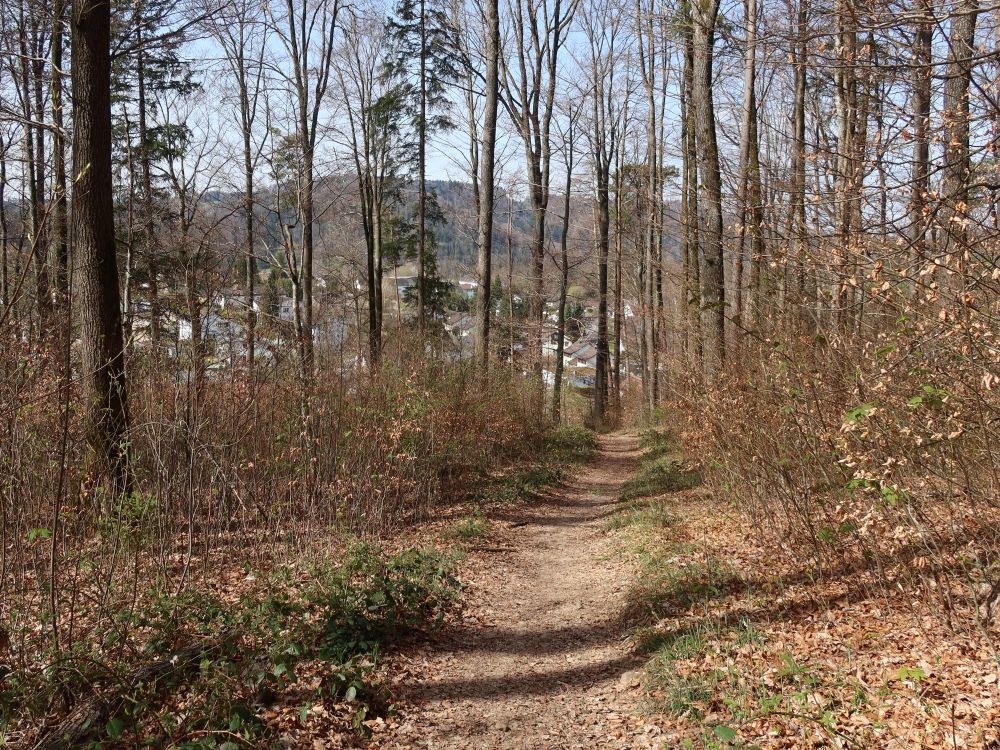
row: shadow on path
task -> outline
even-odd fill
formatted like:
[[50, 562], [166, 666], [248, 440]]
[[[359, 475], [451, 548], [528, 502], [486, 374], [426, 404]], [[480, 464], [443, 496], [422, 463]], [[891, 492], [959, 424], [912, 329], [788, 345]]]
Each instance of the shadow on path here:
[[[489, 590], [483, 589], [471, 608], [476, 615], [440, 633], [422, 655], [430, 660], [427, 682], [401, 684], [396, 693], [418, 707], [418, 714], [407, 724], [410, 735], [399, 737], [402, 747], [452, 748], [647, 747], [621, 742], [619, 678], [636, 667], [640, 659], [629, 651], [626, 590], [631, 574], [622, 561], [609, 553], [603, 534], [603, 520], [615, 512], [620, 488], [637, 471], [640, 452], [635, 436], [612, 435], [599, 438], [599, 453], [570, 480], [539, 495], [527, 504], [490, 514], [495, 521], [527, 524], [509, 531], [514, 553], [486, 561]], [[609, 745], [594, 741], [596, 727], [606, 720]], [[512, 736], [510, 726], [520, 727]]]

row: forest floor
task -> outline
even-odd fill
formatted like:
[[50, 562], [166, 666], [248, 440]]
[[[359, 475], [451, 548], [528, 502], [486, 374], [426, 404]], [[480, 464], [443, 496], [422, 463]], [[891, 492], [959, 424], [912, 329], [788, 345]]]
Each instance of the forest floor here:
[[[681, 437], [665, 431], [601, 435], [594, 455], [590, 439], [554, 464], [551, 446], [490, 480], [461, 481], [468, 493], [387, 541], [386, 549], [334, 540], [312, 556], [339, 561], [340, 568], [306, 560], [268, 573], [232, 564], [210, 578], [219, 594], [165, 602], [189, 632], [220, 619], [245, 631], [234, 646], [199, 665], [199, 674], [144, 707], [135, 730], [115, 718], [104, 727], [111, 748], [132, 747], [131, 736], [152, 737], [147, 746], [231, 750], [244, 746], [315, 750], [590, 750], [727, 750], [847, 748], [1000, 750], [1000, 703], [995, 630], [975, 629], [968, 614], [873, 585], [876, 569], [852, 568], [818, 577], [809, 562], [785, 551], [780, 540], [759, 535], [718, 488], [702, 484], [701, 467], [684, 456]], [[0, 737], [0, 747], [34, 747], [36, 729]], [[0, 707], [18, 694], [5, 694], [0, 680]], [[54, 716], [60, 707], [53, 699], [45, 710]]]
[[387, 722], [375, 725], [367, 747], [391, 750], [566, 750], [572, 748], [748, 750], [771, 748], [1000, 749], [1000, 701], [992, 636], [969, 626], [950, 626], [931, 600], [915, 605], [912, 595], [873, 587], [874, 570], [858, 569], [818, 579], [808, 562], [782, 552], [781, 541], [760, 537], [722, 495], [707, 487], [671, 432], [601, 436], [597, 455], [570, 479], [529, 501], [488, 511], [485, 534], [469, 543], [461, 577], [467, 586], [464, 612], [426, 640], [394, 656], [390, 684], [398, 711]]
[[372, 744], [381, 748], [476, 748], [482, 750], [525, 748], [658, 748], [657, 729], [643, 719], [637, 703], [643, 660], [631, 649], [628, 593], [634, 574], [631, 565], [614, 550], [606, 531], [607, 520], [615, 513], [621, 486], [636, 473], [641, 452], [636, 436], [620, 434], [600, 437], [599, 452], [576, 476], [533, 501], [492, 517], [500, 529], [469, 561], [467, 601], [463, 617], [404, 658], [408, 661], [392, 691], [405, 707], [402, 720]]

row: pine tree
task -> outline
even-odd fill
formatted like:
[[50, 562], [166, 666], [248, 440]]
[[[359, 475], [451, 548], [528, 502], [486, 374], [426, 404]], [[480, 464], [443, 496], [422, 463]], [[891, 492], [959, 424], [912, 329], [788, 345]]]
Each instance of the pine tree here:
[[450, 129], [453, 125], [448, 116], [447, 84], [458, 79], [459, 65], [457, 31], [445, 6], [426, 0], [400, 0], [395, 8], [394, 17], [389, 19], [388, 28], [395, 42], [395, 49], [386, 66], [386, 73], [413, 82], [408, 88], [411, 101], [410, 109], [412, 124], [416, 133], [418, 198], [416, 228], [418, 270], [417, 299], [418, 328], [423, 335], [429, 287], [424, 275], [427, 264], [428, 191], [426, 185], [426, 148], [428, 137], [433, 132]]

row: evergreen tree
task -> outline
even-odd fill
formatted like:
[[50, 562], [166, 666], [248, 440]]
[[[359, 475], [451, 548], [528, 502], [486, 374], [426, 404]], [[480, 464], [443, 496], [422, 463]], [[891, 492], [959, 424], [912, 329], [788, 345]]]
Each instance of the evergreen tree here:
[[171, 27], [176, 5], [175, 0], [142, 0], [137, 3], [112, 3], [112, 46], [116, 51], [112, 59], [113, 157], [116, 171], [128, 171], [128, 181], [119, 186], [128, 198], [118, 202], [124, 206], [137, 205], [142, 219], [137, 233], [141, 239], [141, 256], [145, 262], [139, 268], [134, 262], [130, 248], [126, 270], [125, 297], [126, 327], [130, 325], [134, 280], [145, 280], [149, 288], [151, 342], [155, 345], [159, 338], [159, 316], [158, 281], [161, 271], [162, 253], [157, 241], [157, 214], [162, 214], [166, 201], [156, 184], [153, 165], [182, 154], [190, 139], [190, 131], [185, 124], [166, 124], [158, 110], [158, 100], [165, 93], [190, 94], [201, 86], [194, 78], [190, 61], [180, 55], [187, 35]]
[[437, 238], [434, 228], [445, 225], [446, 221], [437, 199], [436, 192], [432, 190], [427, 193], [424, 242], [425, 250], [421, 262], [419, 229], [414, 217], [407, 218], [396, 217], [393, 223], [393, 239], [388, 243], [389, 253], [387, 257], [392, 257], [395, 267], [406, 261], [417, 262], [419, 271], [417, 286], [408, 288], [402, 297], [405, 303], [419, 305], [422, 299], [425, 313], [432, 317], [443, 316], [448, 307], [450, 296], [454, 290], [454, 285], [441, 278], [437, 260]]
[[275, 269], [272, 269], [268, 276], [263, 296], [261, 302], [261, 310], [264, 315], [271, 318], [277, 318], [279, 314], [279, 293]]
[[426, 299], [430, 289], [424, 276], [428, 246], [428, 191], [426, 185], [426, 143], [431, 133], [453, 127], [448, 115], [447, 84], [457, 80], [459, 71], [459, 46], [456, 27], [451, 20], [449, 9], [437, 0], [399, 0], [387, 26], [395, 43], [393, 53], [386, 65], [386, 74], [411, 82], [409, 86], [411, 119], [416, 133], [418, 197], [416, 224], [418, 269], [417, 302], [419, 330], [424, 332]]

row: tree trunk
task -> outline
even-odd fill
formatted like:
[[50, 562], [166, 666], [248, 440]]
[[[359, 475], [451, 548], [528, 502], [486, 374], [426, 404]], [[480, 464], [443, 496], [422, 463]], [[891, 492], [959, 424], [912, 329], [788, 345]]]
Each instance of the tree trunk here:
[[418, 147], [418, 278], [417, 291], [418, 313], [418, 328], [422, 339], [425, 333], [426, 322], [425, 315], [426, 294], [425, 283], [426, 241], [425, 233], [426, 215], [426, 146], [427, 132], [426, 113], [427, 109], [426, 48], [426, 0], [419, 0], [419, 25], [420, 39], [419, 62], [419, 102]]
[[950, 51], [946, 68], [942, 117], [944, 122], [946, 136], [944, 165], [942, 179], [944, 248], [945, 253], [957, 253], [961, 264], [961, 257], [968, 246], [966, 225], [969, 213], [968, 202], [968, 191], [971, 168], [969, 151], [970, 121], [969, 90], [972, 74], [976, 25], [979, 11], [978, 0], [959, 0], [952, 17], [949, 44]]
[[11, 304], [10, 293], [8, 246], [9, 240], [9, 228], [5, 201], [6, 199], [5, 193], [7, 182], [7, 150], [8, 144], [0, 137], [0, 304], [4, 308], [3, 315], [8, 315], [7, 307]]
[[[646, 167], [646, 195], [647, 201], [643, 261], [644, 270], [643, 307], [646, 311], [645, 339], [644, 344], [648, 372], [645, 405], [649, 418], [652, 419], [658, 398], [658, 365], [657, 336], [658, 320], [656, 300], [657, 278], [659, 251], [657, 229], [659, 209], [657, 126], [657, 109], [654, 91], [656, 70], [651, 21], [646, 30], [638, 34], [640, 63], [647, 102], [646, 137], [647, 158]], [[648, 34], [648, 47], [643, 44], [644, 35]], [[641, 17], [640, 7], [637, 3], [637, 15]]]
[[244, 233], [246, 269], [246, 331], [247, 361], [251, 374], [251, 388], [253, 388], [253, 374], [255, 363], [256, 328], [257, 316], [254, 308], [257, 265], [255, 251], [254, 186], [255, 171], [253, 162], [252, 133], [252, 117], [248, 87], [245, 72], [240, 71], [239, 76], [241, 125], [243, 141], [244, 197]]
[[476, 357], [481, 373], [485, 378], [489, 369], [489, 343], [491, 316], [492, 253], [492, 240], [495, 199], [495, 182], [494, 177], [497, 121], [499, 96], [499, 53], [500, 37], [498, 0], [485, 0], [486, 34], [485, 110], [480, 161], [477, 243], [477, 267], [479, 283], [479, 303], [476, 322]]
[[40, 101], [41, 47], [39, 40], [38, 19], [29, 19], [26, 14], [30, 11], [21, 3], [18, 36], [20, 48], [20, 79], [24, 142], [25, 178], [27, 185], [30, 228], [29, 233], [29, 245], [35, 278], [35, 300], [40, 337], [46, 337], [51, 301], [47, 269], [47, 245], [44, 228], [44, 142], [40, 132], [45, 113], [35, 106]]
[[[746, 30], [743, 89], [743, 105], [740, 150], [740, 180], [737, 200], [738, 220], [738, 242], [734, 268], [734, 313], [742, 319], [746, 307], [748, 322], [758, 324], [756, 298], [760, 281], [760, 269], [763, 252], [762, 237], [763, 211], [761, 197], [756, 79], [757, 18], [758, 12], [757, 0], [744, 0]], [[748, 220], [751, 225], [750, 279], [744, 296], [744, 280], [745, 240]]]
[[155, 357], [158, 353], [160, 334], [160, 327], [158, 243], [156, 235], [152, 193], [152, 183], [146, 108], [145, 60], [140, 24], [137, 42], [139, 46], [137, 62], [138, 112], [142, 190], [142, 207], [144, 214], [145, 253], [150, 287], [150, 344]]
[[701, 303], [704, 337], [704, 373], [709, 382], [716, 379], [725, 363], [725, 297], [721, 185], [721, 175], [716, 133], [713, 98], [713, 51], [719, 0], [695, 0], [692, 4], [693, 38], [693, 60], [691, 106], [694, 115], [699, 169], [704, 190], [703, 196], [699, 200], [699, 217], [701, 244]]
[[[606, 405], [608, 389], [609, 354], [608, 327], [608, 271], [610, 214], [609, 207], [609, 169], [605, 154], [599, 153], [595, 155], [598, 162], [597, 169], [597, 194], [596, 198], [598, 267], [598, 319], [594, 411], [595, 423], [598, 428], [602, 427], [606, 416]], [[614, 148], [613, 141], [609, 148]]]
[[815, 313], [812, 306], [815, 302], [815, 282], [812, 277], [808, 246], [806, 207], [805, 97], [806, 93], [807, 55], [807, 34], [808, 12], [807, 0], [799, 0], [797, 13], [796, 36], [793, 61], [794, 73], [793, 133], [792, 152], [792, 186], [789, 200], [790, 254], [797, 265], [798, 295], [804, 313], [803, 318], [810, 319]]
[[689, 344], [689, 350], [693, 352], [693, 361], [699, 370], [704, 367], [704, 342], [701, 311], [700, 235], [699, 231], [697, 137], [692, 114], [693, 62], [693, 33], [687, 32], [685, 42], [685, 63], [681, 105], [683, 128], [683, 208], [686, 264], [684, 310], [686, 327], [694, 344]]
[[74, 251], [78, 259], [82, 362], [82, 382], [88, 443], [101, 470], [109, 474], [118, 492], [129, 492], [131, 488], [128, 439], [129, 422], [125, 376], [119, 280], [115, 248], [112, 165], [111, 74], [110, 35], [111, 19], [110, 4], [101, 0], [74, 0], [72, 10], [72, 88], [74, 107], [74, 170], [76, 175], [72, 214], [74, 233]]
[[840, 327], [848, 328], [851, 314], [852, 294], [849, 279], [854, 258], [854, 234], [861, 229], [854, 226], [855, 204], [859, 187], [856, 183], [858, 149], [857, 136], [858, 84], [856, 72], [857, 60], [857, 28], [853, 0], [838, 0], [838, 66], [835, 76], [835, 98], [839, 124], [839, 133], [837, 141], [837, 199], [839, 204], [838, 259], [838, 290], [836, 295], [835, 316]]
[[614, 307], [615, 311], [613, 337], [614, 360], [613, 381], [614, 408], [620, 415], [622, 390], [621, 380], [622, 366], [624, 310], [622, 274], [623, 270], [621, 213], [622, 209], [622, 191], [621, 178], [625, 139], [621, 138], [615, 152], [616, 167], [615, 172], [615, 260]]
[[567, 137], [567, 146], [566, 177], [562, 223], [562, 233], [560, 241], [560, 285], [557, 315], [557, 340], [553, 395], [553, 421], [558, 424], [561, 419], [562, 384], [564, 369], [563, 357], [565, 349], [566, 309], [568, 290], [568, 236], [570, 228], [570, 221], [572, 178], [574, 162], [574, 128], [571, 120]]
[[[60, 315], [59, 325], [61, 330], [68, 325], [69, 299], [69, 268], [67, 186], [63, 98], [63, 51], [65, 12], [64, 0], [55, 0], [53, 7], [53, 27], [51, 49], [51, 106], [53, 125], [53, 200], [51, 220], [51, 240], [56, 271], [55, 296]], [[69, 333], [66, 329], [65, 333], [67, 342]]]

